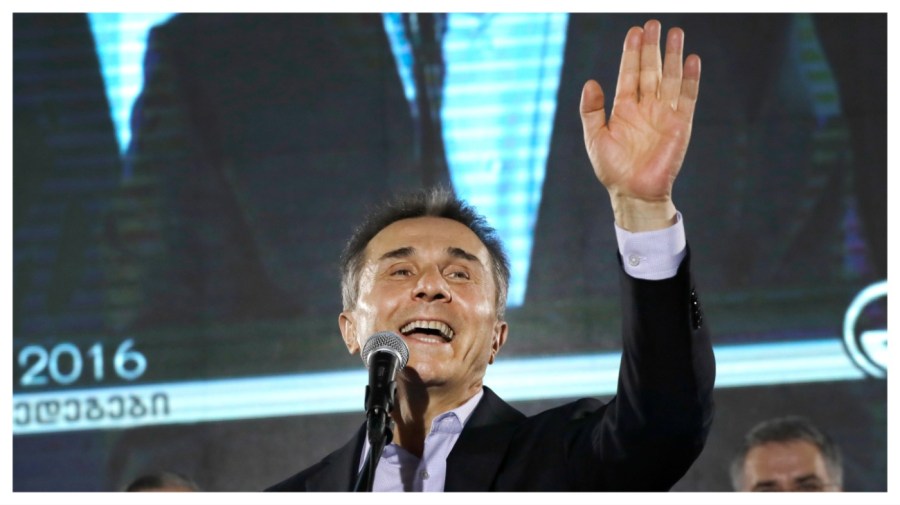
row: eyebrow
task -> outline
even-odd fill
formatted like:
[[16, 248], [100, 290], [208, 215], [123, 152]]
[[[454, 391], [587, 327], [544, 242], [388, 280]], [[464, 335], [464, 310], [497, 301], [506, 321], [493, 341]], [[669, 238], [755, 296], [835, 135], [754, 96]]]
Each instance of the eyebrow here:
[[448, 247], [447, 251], [451, 256], [462, 259], [475, 262], [480, 264], [481, 263], [478, 257], [468, 252], [463, 249], [456, 247]]
[[[381, 261], [386, 259], [407, 258], [415, 254], [416, 250], [414, 247], [408, 246], [392, 250], [385, 253], [380, 257], [378, 261]], [[446, 252], [453, 257], [482, 264], [478, 257], [461, 248], [451, 246], [447, 248]]]
[[394, 258], [405, 258], [413, 255], [415, 251], [414, 247], [408, 246], [386, 252], [380, 257], [378, 261]]

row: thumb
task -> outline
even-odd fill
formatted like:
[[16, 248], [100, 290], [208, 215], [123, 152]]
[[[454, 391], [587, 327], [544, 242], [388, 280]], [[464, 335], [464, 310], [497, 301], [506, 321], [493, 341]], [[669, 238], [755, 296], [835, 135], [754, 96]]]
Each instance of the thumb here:
[[584, 131], [586, 136], [602, 128], [606, 125], [606, 115], [604, 103], [604, 93], [598, 82], [592, 79], [586, 82], [582, 91], [580, 106], [580, 113], [582, 120]]

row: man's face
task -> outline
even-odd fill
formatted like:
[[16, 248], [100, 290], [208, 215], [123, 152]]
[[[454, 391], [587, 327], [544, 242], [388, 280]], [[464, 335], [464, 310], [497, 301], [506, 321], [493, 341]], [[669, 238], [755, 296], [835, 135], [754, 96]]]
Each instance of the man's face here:
[[833, 482], [828, 473], [824, 459], [815, 444], [802, 440], [784, 442], [771, 442], [754, 447], [746, 455], [744, 467], [743, 491], [840, 491], [839, 487]]
[[359, 296], [355, 309], [340, 313], [339, 324], [346, 344], [351, 353], [359, 352], [368, 336], [380, 331], [392, 331], [402, 335], [410, 350], [410, 359], [400, 378], [408, 383], [466, 389], [480, 385], [487, 366], [505, 342], [508, 324], [498, 319], [496, 307], [496, 290], [489, 252], [475, 234], [463, 224], [450, 219], [434, 217], [420, 217], [397, 221], [380, 231], [367, 245], [359, 286]]

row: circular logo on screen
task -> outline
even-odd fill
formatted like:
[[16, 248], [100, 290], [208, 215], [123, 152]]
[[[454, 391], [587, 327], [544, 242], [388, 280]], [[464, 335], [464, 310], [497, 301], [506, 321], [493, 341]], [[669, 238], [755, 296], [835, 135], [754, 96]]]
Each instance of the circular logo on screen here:
[[888, 335], [887, 326], [887, 280], [871, 285], [860, 291], [849, 306], [845, 315], [843, 330], [843, 342], [846, 351], [855, 365], [872, 377], [882, 378], [886, 377], [888, 356], [887, 355]]

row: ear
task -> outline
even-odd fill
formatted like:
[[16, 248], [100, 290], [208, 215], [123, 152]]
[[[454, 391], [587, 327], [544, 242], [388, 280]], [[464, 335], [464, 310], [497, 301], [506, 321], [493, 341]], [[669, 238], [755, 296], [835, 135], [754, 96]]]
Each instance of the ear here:
[[498, 321], [495, 323], [491, 348], [491, 354], [489, 360], [489, 364], [493, 363], [496, 356], [506, 341], [508, 332], [508, 324], [504, 321]]
[[354, 321], [352, 312], [344, 311], [339, 316], [339, 327], [344, 341], [350, 354], [354, 354], [359, 352], [359, 343], [356, 334]]

